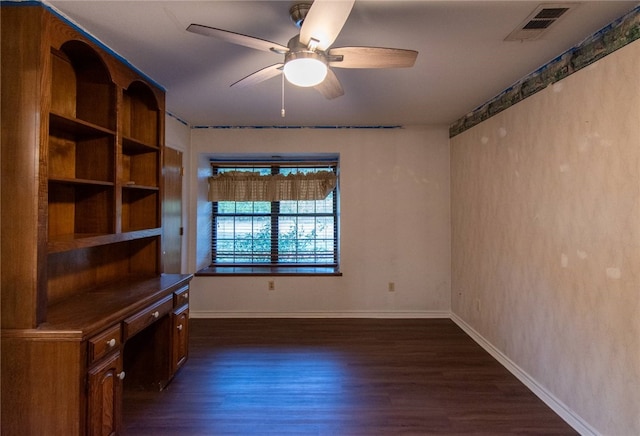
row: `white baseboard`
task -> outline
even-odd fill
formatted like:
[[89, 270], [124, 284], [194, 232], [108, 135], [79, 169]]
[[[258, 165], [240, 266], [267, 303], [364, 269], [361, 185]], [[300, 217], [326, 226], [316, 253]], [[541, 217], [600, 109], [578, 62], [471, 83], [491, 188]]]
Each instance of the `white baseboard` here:
[[516, 377], [567, 423], [583, 436], [601, 436], [601, 434], [587, 423], [582, 418], [529, 375], [492, 344], [482, 336], [461, 318], [452, 312], [449, 317], [468, 335]]
[[394, 311], [390, 312], [368, 311], [322, 312], [268, 312], [214, 311], [190, 311], [190, 318], [370, 318], [393, 319], [419, 319], [450, 318], [450, 311]]

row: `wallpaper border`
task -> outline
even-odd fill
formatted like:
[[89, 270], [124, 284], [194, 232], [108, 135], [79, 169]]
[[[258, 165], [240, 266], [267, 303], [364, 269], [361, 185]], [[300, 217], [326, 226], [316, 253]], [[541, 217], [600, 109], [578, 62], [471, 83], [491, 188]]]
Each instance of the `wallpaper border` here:
[[484, 104], [458, 120], [449, 127], [449, 137], [451, 138], [465, 131], [541, 90], [602, 58], [640, 38], [640, 6], [637, 6], [624, 16], [613, 22], [590, 37], [577, 46], [572, 48], [529, 75], [521, 79], [515, 84]]

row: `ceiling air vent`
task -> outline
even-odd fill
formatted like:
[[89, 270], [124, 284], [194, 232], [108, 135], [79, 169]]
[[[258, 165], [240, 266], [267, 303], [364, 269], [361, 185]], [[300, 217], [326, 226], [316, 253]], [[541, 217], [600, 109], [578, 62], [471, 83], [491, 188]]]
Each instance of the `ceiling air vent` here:
[[505, 41], [528, 41], [537, 39], [543, 34], [555, 23], [560, 19], [568, 14], [569, 11], [577, 6], [577, 3], [550, 3], [540, 5], [512, 32], [505, 38]]

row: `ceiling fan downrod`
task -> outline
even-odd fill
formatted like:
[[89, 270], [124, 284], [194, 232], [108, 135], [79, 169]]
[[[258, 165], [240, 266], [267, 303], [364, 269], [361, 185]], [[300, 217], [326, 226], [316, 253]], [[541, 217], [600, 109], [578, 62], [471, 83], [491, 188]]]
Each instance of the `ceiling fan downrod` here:
[[289, 13], [292, 20], [297, 28], [301, 28], [305, 18], [307, 14], [311, 7], [312, 3], [308, 2], [303, 2], [295, 4], [290, 8]]

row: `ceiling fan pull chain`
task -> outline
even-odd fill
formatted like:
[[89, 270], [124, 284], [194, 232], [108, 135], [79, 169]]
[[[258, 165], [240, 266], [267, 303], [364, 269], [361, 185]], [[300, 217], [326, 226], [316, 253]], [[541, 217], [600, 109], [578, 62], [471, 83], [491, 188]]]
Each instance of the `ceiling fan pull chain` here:
[[284, 118], [285, 116], [285, 103], [284, 94], [285, 82], [285, 78], [284, 74], [285, 73], [281, 74], [282, 80], [282, 100], [281, 113], [281, 117]]

